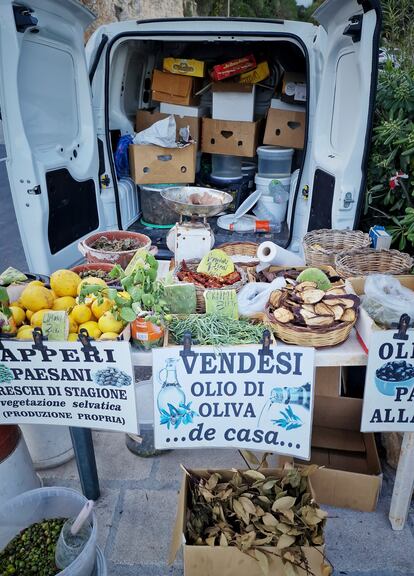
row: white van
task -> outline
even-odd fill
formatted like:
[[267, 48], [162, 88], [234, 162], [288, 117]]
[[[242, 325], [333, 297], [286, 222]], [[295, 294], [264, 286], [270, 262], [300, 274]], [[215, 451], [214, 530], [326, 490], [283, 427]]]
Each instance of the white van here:
[[[176, 19], [119, 22], [100, 27], [84, 47], [84, 31], [93, 20], [93, 15], [75, 0], [0, 0], [0, 101], [7, 153], [7, 168], [22, 241], [30, 270], [44, 274], [79, 261], [78, 242], [92, 231], [126, 227], [139, 216], [126, 206], [128, 193], [124, 183], [117, 180], [113, 155], [114, 145], [119, 135], [133, 132], [136, 111], [151, 104], [150, 80], [152, 72], [166, 55], [190, 54], [195, 58], [226, 58], [258, 51], [266, 56], [275, 69], [286, 68], [307, 74], [307, 124], [304, 151], [298, 160], [299, 176], [288, 212], [288, 233], [277, 241], [296, 251], [306, 230], [321, 228], [352, 228], [357, 224], [364, 190], [376, 87], [381, 16], [379, 0], [328, 0], [314, 13], [319, 26], [297, 21], [210, 18]], [[138, 220], [132, 229], [140, 229]]]

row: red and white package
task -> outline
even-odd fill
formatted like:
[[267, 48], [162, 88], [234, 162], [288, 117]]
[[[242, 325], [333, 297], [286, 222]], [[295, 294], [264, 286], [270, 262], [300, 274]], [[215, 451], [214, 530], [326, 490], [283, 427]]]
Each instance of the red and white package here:
[[213, 67], [210, 73], [211, 78], [215, 81], [220, 81], [252, 70], [256, 68], [257, 64], [253, 54], [240, 58], [234, 59], [222, 64], [217, 65]]

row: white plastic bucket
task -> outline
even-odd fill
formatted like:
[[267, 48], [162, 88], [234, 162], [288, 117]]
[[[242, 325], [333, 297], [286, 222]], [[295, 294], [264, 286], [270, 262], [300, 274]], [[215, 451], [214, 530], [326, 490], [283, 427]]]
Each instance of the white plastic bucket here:
[[270, 196], [264, 196], [262, 195], [253, 210], [254, 214], [261, 220], [270, 220], [271, 223], [278, 224], [284, 222], [286, 215], [287, 210], [288, 202], [278, 203], [274, 202], [274, 198]]
[[289, 193], [290, 192], [291, 176], [271, 177], [263, 177], [257, 174], [255, 177], [256, 190], [261, 190], [263, 196], [267, 196], [271, 195], [269, 187], [271, 183], [275, 181], [279, 182], [281, 187]]
[[74, 453], [69, 428], [65, 426], [35, 425], [20, 425], [22, 431], [34, 466], [36, 470], [51, 468], [58, 466], [67, 462], [74, 457]]
[[[4, 504], [20, 494], [40, 487], [42, 482], [34, 470], [33, 464], [23, 436], [19, 430], [19, 440], [14, 450], [5, 458], [0, 463], [0, 507]], [[0, 541], [0, 551], [2, 548]]]
[[[60, 487], [48, 487], [30, 491], [11, 499], [0, 508], [0, 550], [4, 548], [10, 541], [24, 529], [45, 519], [60, 518], [68, 518], [77, 516], [87, 500], [83, 495], [72, 489]], [[95, 513], [92, 513], [92, 530], [90, 538], [82, 552], [72, 564], [58, 574], [62, 576], [91, 576], [95, 570], [96, 556], [97, 524]]]

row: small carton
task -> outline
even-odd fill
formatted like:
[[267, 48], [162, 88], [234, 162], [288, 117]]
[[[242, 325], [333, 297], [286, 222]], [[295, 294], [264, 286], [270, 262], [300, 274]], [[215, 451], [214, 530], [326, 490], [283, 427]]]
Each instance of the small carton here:
[[160, 112], [164, 114], [179, 116], [184, 117], [191, 117], [200, 118], [208, 115], [208, 108], [205, 106], [185, 106], [174, 104], [162, 102], [160, 104]]
[[[354, 398], [340, 397], [315, 396], [312, 438], [311, 464], [317, 464], [326, 468], [323, 478], [318, 472], [312, 476], [312, 483], [318, 495], [323, 495], [317, 501], [329, 505], [365, 511], [375, 511], [382, 483], [382, 471], [376, 447], [374, 434], [370, 433], [366, 434], [360, 432], [363, 400]], [[287, 460], [284, 456], [278, 460], [282, 465]], [[295, 458], [295, 463], [300, 464], [300, 460]]]
[[[370, 339], [373, 332], [382, 329], [361, 305], [360, 307], [357, 321], [355, 327], [357, 333], [357, 337], [363, 349], [364, 349], [367, 354], [369, 350]], [[354, 293], [361, 297], [365, 292], [365, 276], [346, 279], [346, 285], [347, 291]], [[401, 276], [394, 276], [394, 278], [398, 279], [403, 286], [414, 291], [414, 275], [403, 275]]]
[[262, 62], [260, 62], [254, 70], [241, 74], [238, 81], [242, 84], [255, 84], [261, 82], [266, 79], [270, 76], [270, 72], [267, 60]]
[[260, 121], [254, 122], [247, 122], [218, 120], [207, 118], [203, 118], [202, 123], [202, 151], [206, 153], [251, 157], [255, 157], [259, 137]]
[[[185, 116], [174, 115], [176, 123], [177, 131], [176, 138], [179, 139], [179, 129], [189, 127], [192, 138], [199, 144], [201, 136], [201, 118]], [[136, 116], [136, 131], [140, 132], [148, 128], [158, 121], [164, 119], [170, 115], [170, 114], [146, 110], [138, 110]]]
[[384, 226], [377, 225], [372, 227], [369, 232], [369, 235], [371, 239], [372, 247], [377, 250], [383, 250], [381, 249], [389, 250], [391, 246], [392, 240], [392, 236], [386, 231]]
[[202, 61], [194, 59], [187, 59], [175, 58], [169, 57], [171, 58], [163, 58], [163, 70], [170, 73], [175, 74], [203, 78], [205, 75], [205, 63]]
[[[258, 563], [255, 559], [242, 552], [237, 547], [219, 546], [198, 546], [186, 544], [186, 522], [188, 495], [188, 476], [184, 473], [180, 491], [176, 519], [170, 551], [169, 564], [173, 563], [179, 550], [183, 547], [184, 576], [262, 576], [262, 572]], [[307, 546], [301, 548], [308, 562], [309, 573], [318, 576], [323, 576], [323, 560], [324, 546], [313, 547]], [[278, 551], [271, 547], [264, 547], [273, 555], [268, 555], [269, 563], [269, 574], [277, 575], [284, 574], [283, 564]], [[262, 473], [266, 476], [281, 476], [283, 470], [263, 469]], [[217, 470], [224, 478], [230, 479], [233, 473], [231, 470]], [[318, 501], [318, 495], [313, 489], [313, 474], [310, 480], [311, 491]], [[197, 474], [202, 475], [208, 471], [194, 470]], [[305, 572], [301, 570], [297, 573], [305, 576]], [[325, 482], [329, 487], [329, 481]]]
[[140, 184], [185, 183], [194, 183], [196, 167], [196, 146], [192, 144], [182, 148], [164, 148], [152, 145], [136, 145], [134, 144], [129, 147], [130, 168], [131, 176], [135, 183]]
[[301, 103], [305, 103], [307, 99], [307, 94], [306, 75], [299, 73], [285, 72], [283, 79], [282, 92], [281, 99], [286, 102], [296, 104]]
[[263, 141], [265, 145], [274, 145], [284, 147], [299, 149], [303, 149], [305, 140], [306, 124], [306, 113], [301, 107], [288, 105], [278, 99], [273, 99], [267, 116], [265, 133]]
[[221, 120], [252, 122], [254, 118], [255, 88], [254, 84], [241, 84], [234, 82], [229, 83], [214, 83], [212, 87], [212, 118]]
[[182, 105], [198, 105], [199, 98], [195, 95], [199, 85], [194, 77], [177, 75], [157, 70], [154, 70], [152, 80], [152, 100], [156, 101], [165, 102]]
[[228, 78], [250, 71], [256, 68], [257, 64], [254, 56], [252, 54], [247, 56], [231, 60], [213, 67], [210, 73], [211, 78], [214, 82], [221, 81]]

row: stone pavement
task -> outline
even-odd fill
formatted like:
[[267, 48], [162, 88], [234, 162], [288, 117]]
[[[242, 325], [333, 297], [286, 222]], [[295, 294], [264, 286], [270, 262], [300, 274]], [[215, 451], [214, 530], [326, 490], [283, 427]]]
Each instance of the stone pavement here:
[[[134, 455], [125, 447], [125, 434], [106, 432], [94, 432], [94, 441], [102, 495], [97, 504], [99, 544], [107, 560], [109, 576], [182, 576], [182, 560], [178, 558], [173, 567], [168, 567], [167, 561], [177, 502], [177, 495], [181, 478], [180, 463], [191, 468], [217, 468], [246, 467], [237, 450], [177, 450], [154, 458], [144, 459]], [[414, 505], [406, 528], [401, 532], [393, 532], [388, 521], [388, 514], [393, 482], [393, 474], [388, 468], [385, 472], [382, 492], [376, 513], [364, 513], [330, 508], [327, 529], [327, 554], [335, 569], [335, 575], [358, 576], [414, 576]], [[75, 461], [59, 467], [41, 472], [44, 484], [65, 486], [80, 489]]]

